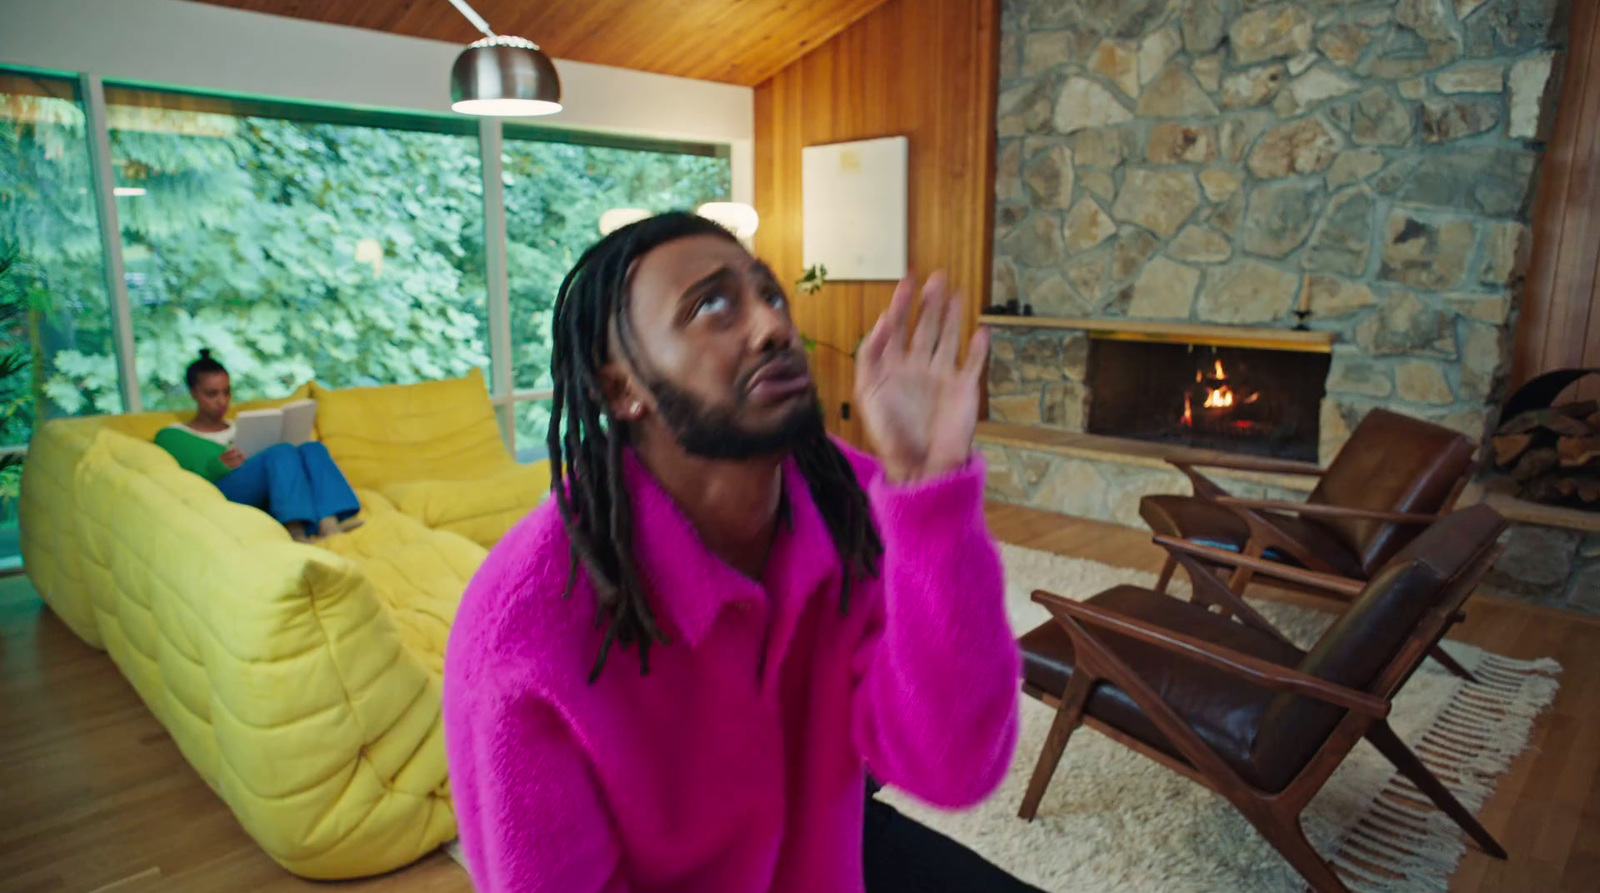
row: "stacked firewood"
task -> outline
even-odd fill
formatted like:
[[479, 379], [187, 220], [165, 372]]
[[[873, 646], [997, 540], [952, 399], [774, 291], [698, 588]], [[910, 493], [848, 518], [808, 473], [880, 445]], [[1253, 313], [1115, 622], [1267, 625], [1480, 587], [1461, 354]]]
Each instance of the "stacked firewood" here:
[[1517, 495], [1527, 500], [1600, 510], [1600, 403], [1588, 400], [1524, 412], [1506, 421], [1491, 442], [1496, 465], [1517, 487]]

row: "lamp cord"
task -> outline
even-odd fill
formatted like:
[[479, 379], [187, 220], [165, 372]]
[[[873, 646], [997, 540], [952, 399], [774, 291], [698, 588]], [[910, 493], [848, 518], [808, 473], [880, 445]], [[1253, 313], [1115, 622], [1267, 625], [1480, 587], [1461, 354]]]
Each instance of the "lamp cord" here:
[[488, 37], [492, 38], [498, 36], [490, 28], [487, 22], [471, 7], [463, 0], [448, 0], [452, 5], [475, 27]]

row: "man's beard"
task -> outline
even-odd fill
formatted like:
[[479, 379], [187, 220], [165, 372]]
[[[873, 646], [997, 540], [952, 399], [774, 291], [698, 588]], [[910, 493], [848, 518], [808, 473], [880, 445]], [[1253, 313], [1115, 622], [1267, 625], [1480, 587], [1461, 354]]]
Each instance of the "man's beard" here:
[[825, 435], [825, 424], [820, 403], [814, 399], [798, 405], [773, 430], [756, 432], [742, 428], [734, 421], [734, 410], [706, 408], [696, 397], [657, 377], [646, 384], [656, 402], [659, 415], [682, 449], [693, 456], [715, 460], [740, 460], [788, 453], [803, 443]]

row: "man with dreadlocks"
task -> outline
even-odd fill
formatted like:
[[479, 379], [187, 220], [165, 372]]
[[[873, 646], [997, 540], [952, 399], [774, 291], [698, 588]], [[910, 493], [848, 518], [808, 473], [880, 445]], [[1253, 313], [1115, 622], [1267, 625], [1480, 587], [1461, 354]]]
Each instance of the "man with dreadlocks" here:
[[[498, 543], [468, 588], [452, 631], [445, 668], [444, 717], [452, 787], [465, 859], [481, 893], [667, 891], [702, 893], [832, 893], [864, 890], [864, 789], [867, 773], [938, 806], [964, 808], [986, 797], [1003, 778], [1015, 744], [1019, 658], [1005, 615], [1001, 564], [983, 518], [984, 473], [972, 447], [988, 335], [976, 334], [961, 364], [961, 307], [937, 274], [924, 287], [919, 311], [908, 279], [857, 353], [855, 404], [877, 451], [876, 459], [843, 448], [826, 435], [801, 340], [775, 275], [721, 227], [696, 216], [669, 213], [615, 231], [585, 253], [560, 287], [554, 313], [553, 496]], [[917, 851], [907, 861], [943, 861], [948, 854]]]

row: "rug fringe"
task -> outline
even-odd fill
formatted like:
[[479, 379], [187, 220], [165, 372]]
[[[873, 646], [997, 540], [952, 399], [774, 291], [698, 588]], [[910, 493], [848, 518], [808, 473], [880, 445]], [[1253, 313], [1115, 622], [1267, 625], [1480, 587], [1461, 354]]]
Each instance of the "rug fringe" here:
[[[1469, 811], [1477, 812], [1492, 794], [1496, 782], [1528, 744], [1535, 718], [1555, 700], [1561, 666], [1554, 660], [1519, 661], [1486, 652], [1474, 671], [1479, 683], [1462, 682], [1413, 749]], [[1466, 838], [1460, 828], [1407, 779], [1396, 771], [1355, 823], [1341, 833], [1334, 854], [1329, 860], [1355, 893], [1447, 893], [1450, 876], [1466, 850]]]

